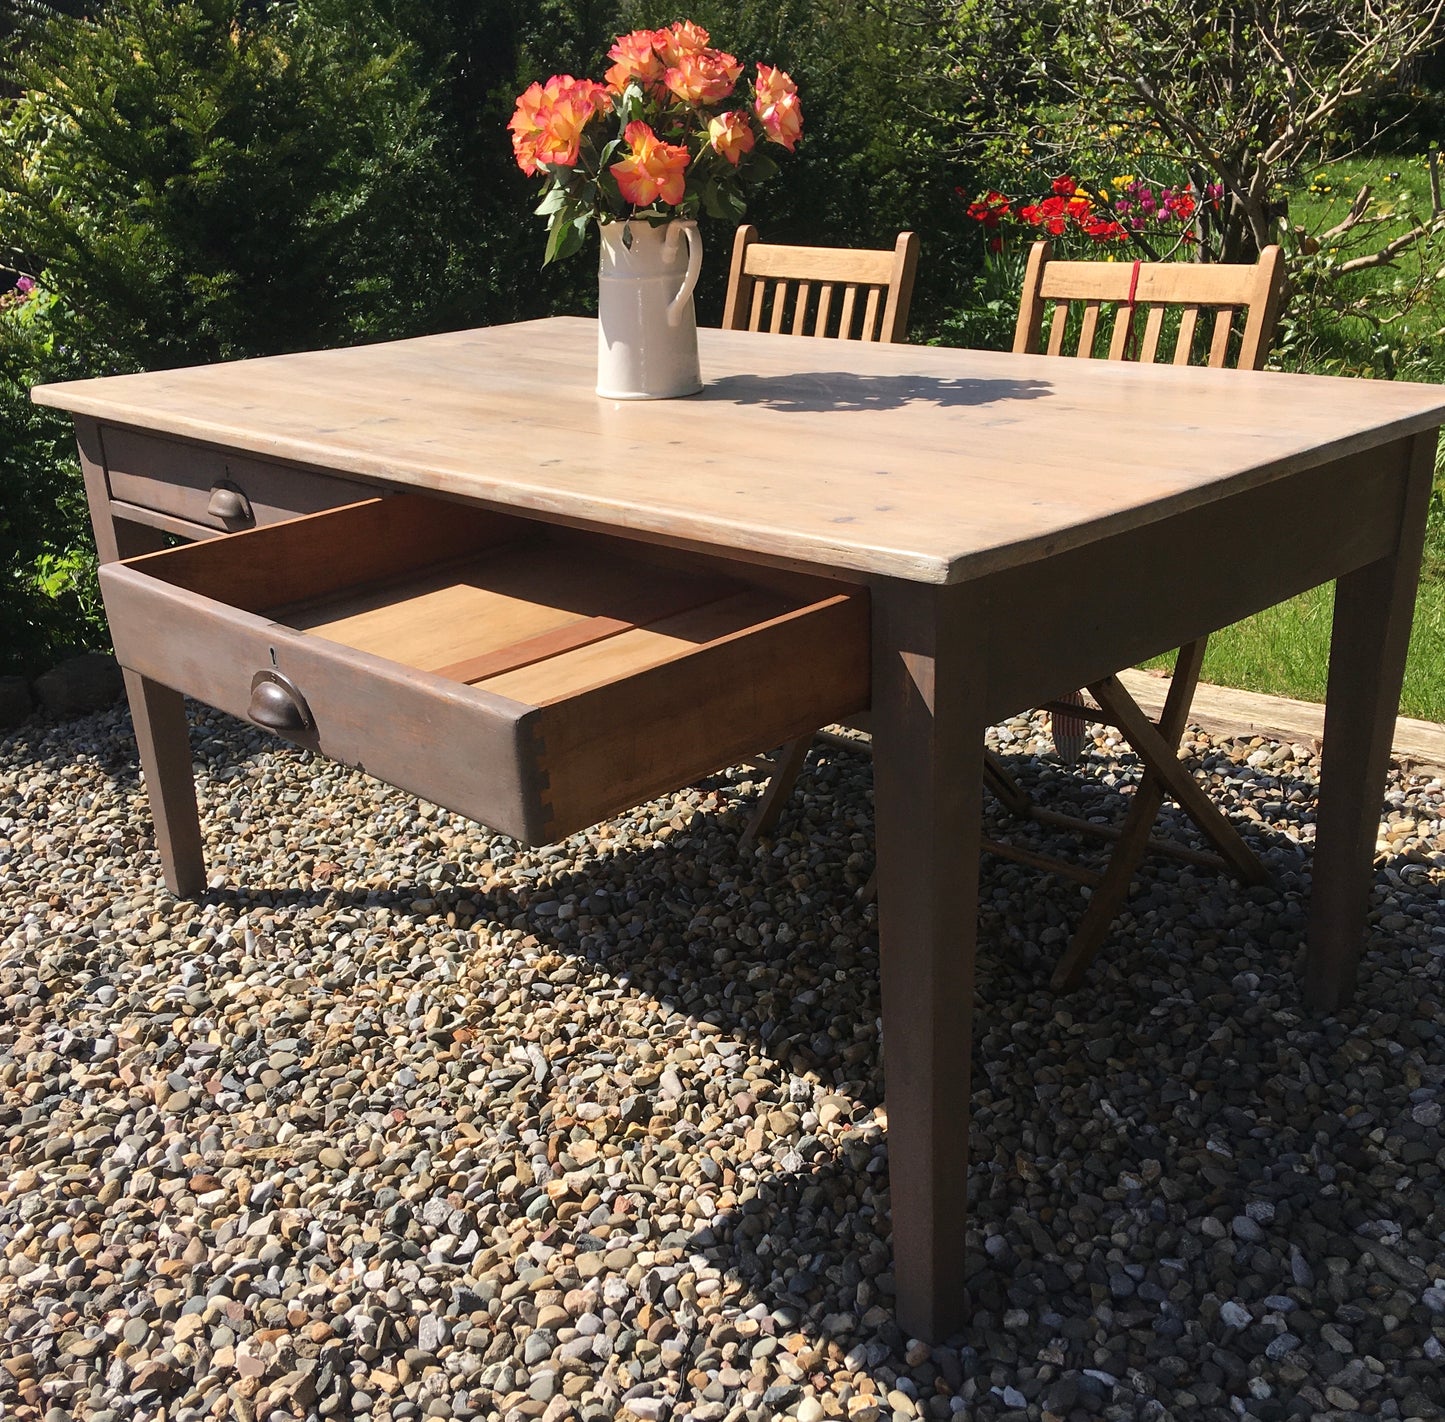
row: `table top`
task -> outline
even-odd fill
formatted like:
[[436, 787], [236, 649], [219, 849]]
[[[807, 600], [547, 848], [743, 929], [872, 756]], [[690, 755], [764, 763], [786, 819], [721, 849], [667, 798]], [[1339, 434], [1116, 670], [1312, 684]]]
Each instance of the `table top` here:
[[1445, 386], [1172, 367], [704, 330], [699, 332], [705, 390], [680, 400], [624, 402], [595, 396], [596, 322], [564, 317], [387, 343], [36, 387], [33, 399], [86, 416], [383, 482], [469, 498], [495, 506], [833, 570], [937, 583], [964, 581], [1121, 532], [1445, 422]]

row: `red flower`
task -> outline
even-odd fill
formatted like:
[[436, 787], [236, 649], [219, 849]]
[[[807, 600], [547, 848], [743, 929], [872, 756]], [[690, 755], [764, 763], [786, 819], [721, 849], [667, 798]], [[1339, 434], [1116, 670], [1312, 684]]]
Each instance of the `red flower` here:
[[1045, 198], [1037, 204], [1020, 209], [1020, 217], [1031, 224], [1045, 229], [1052, 235], [1062, 235], [1066, 230], [1070, 216], [1068, 204], [1062, 195], [1056, 195]]
[[1012, 219], [1013, 215], [1010, 201], [1006, 196], [994, 190], [990, 190], [969, 205], [966, 215], [991, 229], [997, 227], [1002, 220]]
[[1053, 180], [1051, 186], [1053, 194], [1064, 197], [1072, 197], [1077, 187], [1076, 179], [1069, 175], [1061, 175]]

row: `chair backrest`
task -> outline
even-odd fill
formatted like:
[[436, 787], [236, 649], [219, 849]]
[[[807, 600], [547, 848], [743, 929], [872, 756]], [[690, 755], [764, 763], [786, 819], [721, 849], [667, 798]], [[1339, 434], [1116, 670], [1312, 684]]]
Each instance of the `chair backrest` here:
[[912, 232], [901, 233], [893, 250], [880, 250], [771, 245], [758, 242], [756, 228], [747, 223], [737, 230], [722, 325], [726, 329], [890, 342], [904, 342], [918, 255], [918, 241]]
[[[1179, 324], [1173, 340], [1172, 365], [1189, 364], [1196, 346], [1208, 354], [1203, 363], [1217, 368], [1231, 363], [1242, 369], [1263, 369], [1283, 302], [1286, 281], [1283, 254], [1277, 245], [1266, 246], [1255, 265], [1155, 262], [1052, 261], [1049, 242], [1037, 242], [1029, 253], [1013, 348], [1015, 352], [1093, 357], [1107, 306], [1113, 309], [1113, 324], [1108, 333], [1107, 358], [1156, 362], [1167, 308], [1179, 310]], [[1214, 312], [1213, 326], [1206, 339], [1199, 320], [1209, 309]], [[1074, 351], [1065, 352], [1066, 333], [1079, 332]], [[1053, 303], [1046, 347], [1042, 342], [1046, 310]], [[1069, 319], [1072, 302], [1083, 306], [1077, 325]], [[1231, 340], [1236, 312], [1244, 323], [1235, 342]]]

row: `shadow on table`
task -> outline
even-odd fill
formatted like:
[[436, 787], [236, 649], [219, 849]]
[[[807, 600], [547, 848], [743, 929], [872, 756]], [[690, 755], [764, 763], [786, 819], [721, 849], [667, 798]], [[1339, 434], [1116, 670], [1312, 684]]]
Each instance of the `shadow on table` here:
[[1009, 401], [1042, 399], [1052, 394], [1052, 384], [1036, 380], [965, 378], [941, 378], [922, 374], [864, 375], [842, 370], [790, 374], [785, 376], [729, 375], [708, 382], [693, 400], [762, 405], [786, 413], [893, 410], [916, 404], [932, 404], [941, 408], [978, 407]]

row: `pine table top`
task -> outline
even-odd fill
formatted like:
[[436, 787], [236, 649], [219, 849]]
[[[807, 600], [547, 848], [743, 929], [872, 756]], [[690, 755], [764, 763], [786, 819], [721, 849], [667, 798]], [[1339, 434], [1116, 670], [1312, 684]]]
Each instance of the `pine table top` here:
[[1445, 422], [1445, 387], [1392, 382], [1120, 363], [701, 330], [702, 393], [680, 400], [622, 402], [595, 395], [596, 323], [579, 318], [552, 318], [394, 342], [40, 386], [33, 399], [88, 417], [399, 486], [428, 490], [571, 522], [832, 570], [934, 583], [961, 582], [1103, 538], [1433, 427]]

